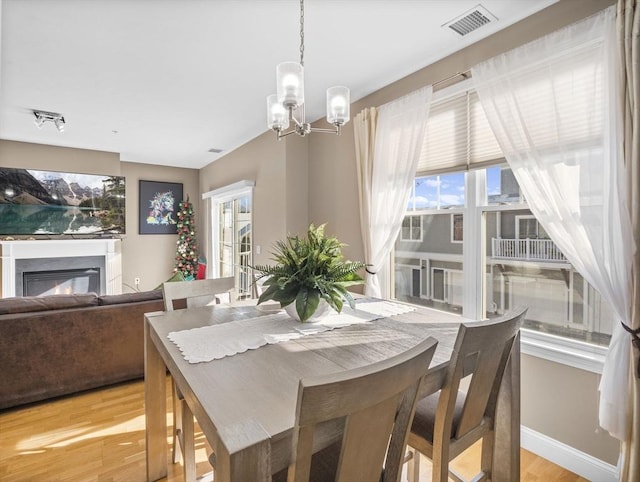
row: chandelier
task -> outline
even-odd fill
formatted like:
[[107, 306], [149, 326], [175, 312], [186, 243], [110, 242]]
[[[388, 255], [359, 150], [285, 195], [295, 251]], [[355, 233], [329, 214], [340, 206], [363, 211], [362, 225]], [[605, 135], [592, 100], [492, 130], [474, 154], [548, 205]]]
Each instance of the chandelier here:
[[[304, 136], [312, 132], [320, 132], [340, 134], [342, 126], [350, 120], [350, 92], [347, 87], [337, 86], [328, 88], [326, 94], [326, 114], [327, 122], [333, 125], [334, 129], [315, 128], [305, 121], [304, 88], [304, 0], [300, 0], [300, 63], [291, 61], [281, 63], [276, 67], [277, 93], [267, 97], [267, 123], [269, 128], [276, 132], [278, 140], [293, 133]], [[294, 126], [288, 131], [291, 122]]]

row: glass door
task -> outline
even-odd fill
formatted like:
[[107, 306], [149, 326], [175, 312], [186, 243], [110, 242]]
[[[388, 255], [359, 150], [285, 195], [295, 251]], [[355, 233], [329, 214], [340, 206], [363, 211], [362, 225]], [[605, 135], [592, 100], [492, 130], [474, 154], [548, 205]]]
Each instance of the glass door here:
[[253, 232], [252, 215], [253, 211], [252, 202], [254, 181], [241, 181], [203, 194], [203, 199], [210, 199], [209, 211], [211, 220], [210, 229], [209, 245], [207, 251], [211, 260], [209, 264], [209, 276], [214, 278], [227, 277], [235, 277], [235, 288], [239, 299], [252, 298], [253, 284], [252, 268], [253, 262]]
[[236, 288], [239, 299], [251, 298], [251, 279], [250, 266], [252, 262], [252, 224], [251, 220], [252, 206], [250, 195], [244, 195], [222, 202], [218, 202], [218, 248], [216, 257], [217, 271], [220, 277], [234, 276], [236, 281]]

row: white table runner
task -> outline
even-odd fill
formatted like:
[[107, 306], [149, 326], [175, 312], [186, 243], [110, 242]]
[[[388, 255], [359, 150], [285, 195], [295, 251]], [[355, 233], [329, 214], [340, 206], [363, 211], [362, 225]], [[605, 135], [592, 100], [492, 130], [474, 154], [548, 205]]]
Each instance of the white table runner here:
[[362, 298], [357, 300], [355, 311], [346, 305], [340, 314], [334, 311], [321, 321], [313, 323], [300, 323], [289, 317], [284, 311], [274, 314], [220, 324], [168, 333], [168, 338], [177, 345], [185, 359], [190, 363], [206, 362], [230, 356], [266, 345], [278, 343], [355, 324], [365, 323], [381, 318], [414, 311], [411, 306], [377, 299]]

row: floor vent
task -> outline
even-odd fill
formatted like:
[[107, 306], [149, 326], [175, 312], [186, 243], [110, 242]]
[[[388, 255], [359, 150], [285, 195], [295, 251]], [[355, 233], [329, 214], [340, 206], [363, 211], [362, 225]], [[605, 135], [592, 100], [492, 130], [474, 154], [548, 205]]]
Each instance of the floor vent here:
[[443, 27], [448, 27], [459, 35], [464, 36], [477, 29], [493, 21], [497, 21], [497, 18], [481, 5], [477, 5], [477, 6], [466, 12], [460, 16], [444, 24]]

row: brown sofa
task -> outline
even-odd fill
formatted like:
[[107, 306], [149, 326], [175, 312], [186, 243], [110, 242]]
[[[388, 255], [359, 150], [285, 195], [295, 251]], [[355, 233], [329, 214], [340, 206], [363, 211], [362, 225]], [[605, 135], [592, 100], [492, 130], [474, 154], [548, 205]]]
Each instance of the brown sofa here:
[[163, 310], [162, 291], [156, 290], [146, 292], [101, 296], [93, 294], [55, 295], [43, 297], [0, 298], [0, 409], [7, 408], [143, 377], [144, 369], [143, 353], [144, 313]]

